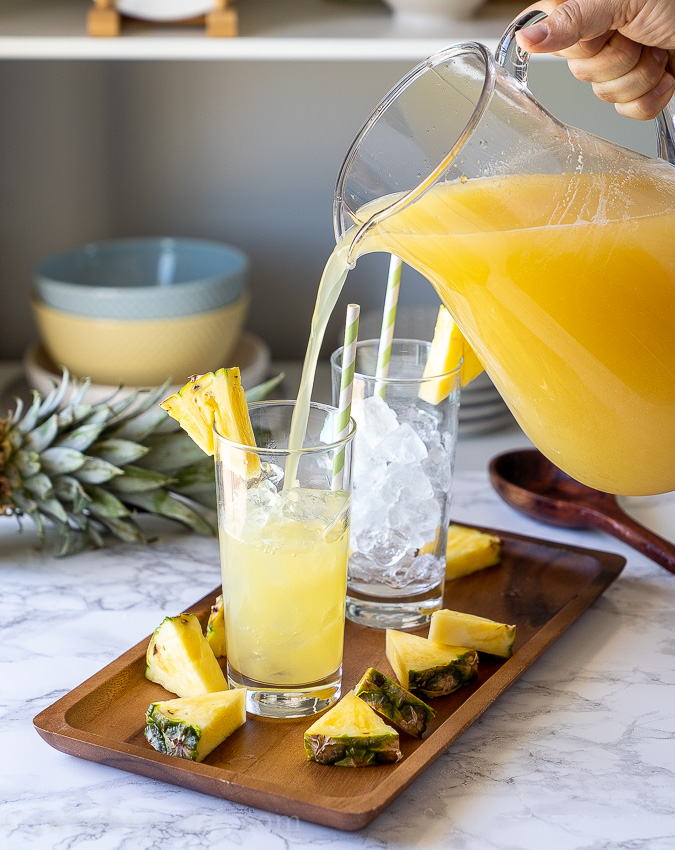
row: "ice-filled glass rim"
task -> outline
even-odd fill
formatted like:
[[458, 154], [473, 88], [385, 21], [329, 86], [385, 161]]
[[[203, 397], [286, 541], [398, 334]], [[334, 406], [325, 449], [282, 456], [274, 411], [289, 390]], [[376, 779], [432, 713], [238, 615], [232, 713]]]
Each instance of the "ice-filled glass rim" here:
[[[423, 382], [448, 378], [460, 373], [463, 359], [461, 357], [459, 365], [453, 369], [439, 374], [409, 378], [405, 377], [384, 377], [381, 382], [396, 385], [406, 385], [419, 384]], [[430, 350], [432, 343], [428, 340], [423, 340], [411, 338], [395, 338], [392, 343], [392, 348], [396, 345], [406, 345], [424, 347]], [[345, 346], [341, 346], [331, 354], [330, 362], [341, 375], [342, 371], [341, 356]], [[356, 348], [369, 346], [375, 348], [379, 346], [379, 339], [357, 340]], [[353, 376], [366, 380], [378, 380], [375, 375], [355, 371]]]
[[[212, 427], [214, 439], [232, 448], [255, 454], [287, 457], [291, 455], [305, 456], [313, 454], [319, 454], [342, 449], [350, 442], [356, 433], [357, 427], [355, 420], [350, 416], [348, 431], [343, 438], [315, 446], [310, 446], [292, 450], [288, 448], [274, 447], [267, 448], [242, 444], [229, 439], [218, 432], [215, 421]], [[275, 400], [248, 403], [248, 409], [252, 410], [260, 408], [284, 407], [296, 407], [296, 401], [291, 399]], [[338, 409], [330, 405], [312, 401], [309, 408], [323, 411], [337, 417]]]

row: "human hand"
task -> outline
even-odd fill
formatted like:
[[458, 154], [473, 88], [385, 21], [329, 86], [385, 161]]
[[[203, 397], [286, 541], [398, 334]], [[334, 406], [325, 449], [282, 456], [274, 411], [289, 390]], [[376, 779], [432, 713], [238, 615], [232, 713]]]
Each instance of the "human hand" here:
[[590, 82], [596, 95], [602, 100], [614, 103], [617, 111], [622, 115], [642, 120], [653, 118], [667, 105], [675, 90], [675, 0], [542, 0], [524, 11], [538, 9], [548, 14], [546, 20], [517, 32], [516, 39], [521, 48], [531, 53], [553, 53], [567, 59], [570, 70], [581, 81]]

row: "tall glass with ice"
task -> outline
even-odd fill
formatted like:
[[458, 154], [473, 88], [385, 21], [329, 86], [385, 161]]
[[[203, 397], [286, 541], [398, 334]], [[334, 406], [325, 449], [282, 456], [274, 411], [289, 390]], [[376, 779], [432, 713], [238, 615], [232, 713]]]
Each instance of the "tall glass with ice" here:
[[336, 440], [336, 409], [312, 403], [302, 449], [290, 451], [287, 447], [294, 401], [254, 403], [248, 407], [257, 447], [243, 446], [216, 435], [215, 446], [219, 530], [227, 647], [227, 671], [230, 687], [247, 687], [247, 711], [267, 717], [299, 717], [315, 713], [332, 704], [340, 697], [344, 630], [351, 487], [351, 446], [355, 429], [353, 421], [345, 438]]
[[[393, 341], [387, 377], [381, 381], [375, 377], [379, 340], [366, 340], [357, 344], [351, 413], [357, 424], [346, 617], [362, 625], [380, 628], [415, 628], [427, 622], [434, 611], [442, 607], [445, 576], [445, 554], [456, 441], [460, 385], [459, 369], [442, 375], [424, 375], [431, 342], [398, 339]], [[333, 399], [340, 397], [342, 348], [331, 356]]]

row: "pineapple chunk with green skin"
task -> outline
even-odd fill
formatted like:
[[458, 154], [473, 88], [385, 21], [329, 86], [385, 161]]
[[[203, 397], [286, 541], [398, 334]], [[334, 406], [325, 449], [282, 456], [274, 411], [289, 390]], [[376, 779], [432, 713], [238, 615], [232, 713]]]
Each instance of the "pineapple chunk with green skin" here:
[[428, 724], [436, 714], [435, 710], [388, 677], [371, 667], [366, 672], [356, 688], [356, 695], [367, 703], [372, 708], [399, 728], [411, 735], [421, 738], [426, 730]]
[[440, 644], [419, 636], [394, 630], [386, 630], [386, 656], [402, 686], [409, 690], [418, 692], [429, 699], [446, 695], [468, 684], [476, 678], [478, 673], [478, 652], [472, 648]]
[[451, 580], [477, 571], [499, 563], [502, 551], [502, 540], [498, 536], [489, 534], [478, 530], [457, 524], [450, 524], [448, 531], [446, 553], [446, 579]]
[[372, 708], [350, 691], [333, 707], [315, 721], [304, 734], [304, 744], [308, 760], [321, 764], [351, 767], [362, 767], [397, 762], [401, 757], [398, 732], [384, 722]]
[[246, 689], [233, 689], [189, 698], [183, 698], [153, 703], [149, 707], [146, 714], [145, 737], [154, 749], [165, 754], [200, 762], [246, 721]]
[[167, 617], [153, 633], [146, 654], [146, 678], [162, 686], [168, 691], [176, 694], [180, 697], [193, 697], [208, 693], [227, 690], [228, 685], [218, 662], [202, 631], [199, 621], [195, 615], [184, 613], [174, 617]]
[[222, 594], [217, 596], [216, 603], [211, 608], [206, 630], [206, 638], [216, 658], [222, 657], [226, 657], [226, 640], [223, 599]]
[[513, 647], [516, 635], [516, 626], [499, 623], [490, 619], [454, 611], [445, 609], [436, 611], [432, 614], [428, 639], [444, 644], [456, 645], [460, 644], [470, 646], [478, 651], [506, 658], [512, 657]]

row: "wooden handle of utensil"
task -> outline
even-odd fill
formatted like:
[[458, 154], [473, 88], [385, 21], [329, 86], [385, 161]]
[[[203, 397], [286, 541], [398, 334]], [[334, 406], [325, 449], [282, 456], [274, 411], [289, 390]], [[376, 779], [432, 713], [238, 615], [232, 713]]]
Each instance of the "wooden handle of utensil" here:
[[612, 506], [605, 506], [603, 514], [594, 512], [593, 523], [595, 527], [608, 533], [645, 555], [675, 575], [675, 545], [646, 528], [627, 514], [617, 504]]

